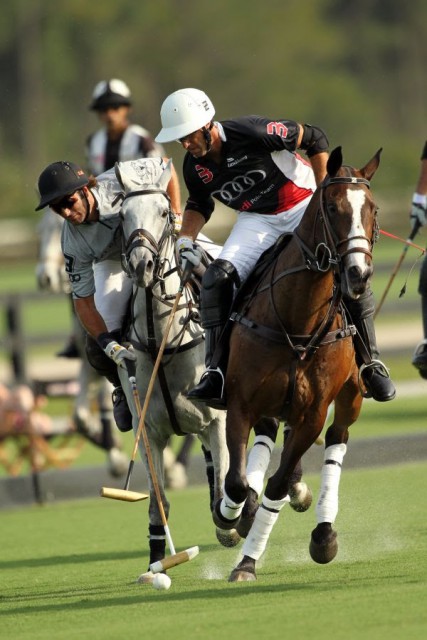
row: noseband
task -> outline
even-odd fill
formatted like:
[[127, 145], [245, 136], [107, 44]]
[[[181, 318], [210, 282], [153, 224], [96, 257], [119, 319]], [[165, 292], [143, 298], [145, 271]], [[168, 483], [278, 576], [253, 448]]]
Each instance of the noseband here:
[[[158, 242], [147, 229], [139, 228], [133, 230], [126, 242], [123, 236], [122, 268], [130, 278], [131, 272], [129, 265], [130, 256], [134, 248], [143, 247], [149, 250], [153, 257], [154, 267], [154, 274], [157, 275], [160, 265], [160, 257], [164, 243], [173, 234], [173, 217], [169, 195], [163, 189], [148, 189], [133, 191], [125, 195], [123, 202], [131, 197], [144, 195], [161, 194], [167, 199], [168, 203], [167, 215], [165, 227]], [[121, 216], [123, 220], [122, 212]]]

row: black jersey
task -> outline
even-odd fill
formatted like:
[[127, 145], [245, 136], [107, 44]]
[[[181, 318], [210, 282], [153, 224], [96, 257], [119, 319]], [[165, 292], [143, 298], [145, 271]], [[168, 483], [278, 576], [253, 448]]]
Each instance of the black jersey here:
[[214, 198], [234, 210], [264, 214], [275, 214], [288, 211], [313, 194], [316, 187], [314, 175], [310, 163], [299, 155], [296, 151], [299, 129], [298, 123], [291, 120], [280, 120], [274, 121], [260, 116], [252, 115], [235, 119], [214, 123], [219, 129], [222, 141], [221, 161], [219, 165], [205, 157], [198, 159], [187, 153], [184, 159], [183, 172], [189, 195], [185, 208], [197, 211], [208, 220], [215, 206]]

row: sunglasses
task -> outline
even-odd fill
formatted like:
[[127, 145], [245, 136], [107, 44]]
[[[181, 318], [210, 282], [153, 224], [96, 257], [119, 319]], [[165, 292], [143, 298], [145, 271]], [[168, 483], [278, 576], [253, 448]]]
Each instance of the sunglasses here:
[[65, 196], [59, 200], [55, 202], [50, 204], [50, 206], [56, 213], [60, 213], [63, 209], [71, 209], [75, 203], [75, 199], [73, 197], [75, 192], [73, 193]]

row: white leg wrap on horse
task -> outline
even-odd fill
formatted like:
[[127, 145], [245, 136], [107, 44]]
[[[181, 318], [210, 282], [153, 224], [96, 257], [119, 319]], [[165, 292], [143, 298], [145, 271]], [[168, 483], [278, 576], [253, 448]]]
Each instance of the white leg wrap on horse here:
[[221, 514], [225, 519], [229, 520], [233, 520], [240, 516], [245, 502], [240, 503], [236, 503], [229, 498], [224, 491], [224, 496], [220, 504], [220, 510]]
[[324, 463], [322, 469], [320, 493], [316, 508], [317, 522], [319, 524], [324, 522], [333, 523], [338, 512], [338, 493], [342, 464], [347, 448], [345, 444], [331, 445], [325, 449], [324, 458]]
[[274, 448], [274, 442], [267, 436], [259, 435], [255, 437], [253, 446], [249, 453], [246, 471], [246, 475], [249, 486], [256, 492], [258, 496], [262, 494], [263, 490], [265, 477], [270, 461], [272, 452]]
[[289, 496], [277, 501], [270, 500], [264, 496], [261, 504], [256, 513], [255, 518], [249, 533], [244, 543], [242, 550], [242, 554], [255, 560], [259, 559], [265, 550], [270, 534], [282, 508], [289, 500]]

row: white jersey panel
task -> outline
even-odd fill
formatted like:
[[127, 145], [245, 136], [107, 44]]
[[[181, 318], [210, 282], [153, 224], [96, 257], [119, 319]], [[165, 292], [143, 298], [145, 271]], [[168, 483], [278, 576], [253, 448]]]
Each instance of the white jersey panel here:
[[276, 151], [272, 152], [271, 157], [273, 161], [282, 173], [288, 177], [296, 186], [308, 189], [312, 189], [313, 193], [316, 189], [316, 183], [313, 171], [311, 165], [305, 161], [296, 153], [292, 153], [286, 150], [281, 151]]

